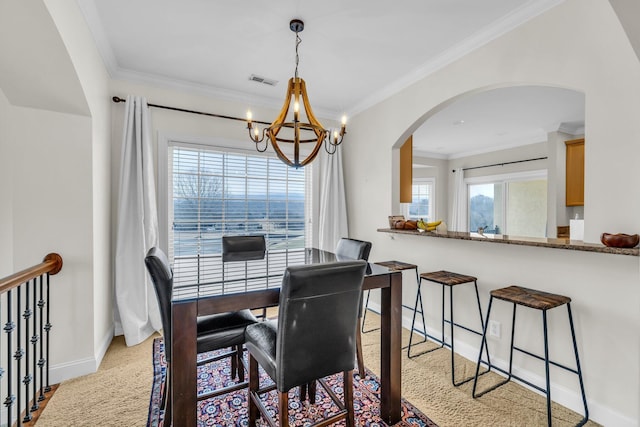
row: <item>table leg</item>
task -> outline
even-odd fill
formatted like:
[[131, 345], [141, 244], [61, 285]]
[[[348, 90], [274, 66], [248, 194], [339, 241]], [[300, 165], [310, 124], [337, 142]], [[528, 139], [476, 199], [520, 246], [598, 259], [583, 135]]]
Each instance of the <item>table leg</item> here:
[[400, 272], [389, 274], [390, 286], [381, 288], [381, 376], [380, 380], [381, 390], [381, 417], [388, 424], [395, 424], [401, 420], [401, 352], [402, 314], [401, 310], [402, 298], [402, 276]]
[[173, 404], [173, 424], [165, 421], [165, 426], [195, 427], [197, 423], [197, 316], [197, 301], [173, 302], [172, 307], [172, 319], [174, 325], [180, 325], [179, 329], [173, 327], [172, 342], [165, 345], [172, 345], [172, 351], [171, 376], [173, 384], [173, 392], [171, 397]]

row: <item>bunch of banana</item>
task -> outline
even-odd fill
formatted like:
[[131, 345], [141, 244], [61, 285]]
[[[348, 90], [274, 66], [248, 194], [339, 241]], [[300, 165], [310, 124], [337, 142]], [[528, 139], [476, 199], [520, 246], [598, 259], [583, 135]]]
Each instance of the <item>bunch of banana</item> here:
[[427, 231], [432, 231], [436, 230], [436, 227], [442, 223], [442, 221], [428, 222], [423, 221], [423, 219], [419, 219], [421, 220], [418, 220], [417, 225], [418, 229], [421, 229]]

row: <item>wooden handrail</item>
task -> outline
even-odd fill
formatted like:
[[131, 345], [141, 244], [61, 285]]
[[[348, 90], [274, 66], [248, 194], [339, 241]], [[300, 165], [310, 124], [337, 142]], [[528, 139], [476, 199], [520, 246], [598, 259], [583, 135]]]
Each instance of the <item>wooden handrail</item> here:
[[45, 257], [42, 263], [23, 270], [1, 279], [0, 280], [0, 295], [30, 280], [46, 273], [53, 275], [57, 274], [61, 270], [63, 263], [62, 257], [56, 253], [48, 253]]

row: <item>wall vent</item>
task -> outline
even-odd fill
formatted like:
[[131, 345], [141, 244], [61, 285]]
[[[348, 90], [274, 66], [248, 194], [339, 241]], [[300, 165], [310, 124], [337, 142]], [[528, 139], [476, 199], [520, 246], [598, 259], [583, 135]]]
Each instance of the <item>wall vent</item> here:
[[265, 84], [271, 86], [275, 86], [278, 82], [278, 81], [259, 76], [252, 74], [249, 78], [249, 80], [256, 82]]

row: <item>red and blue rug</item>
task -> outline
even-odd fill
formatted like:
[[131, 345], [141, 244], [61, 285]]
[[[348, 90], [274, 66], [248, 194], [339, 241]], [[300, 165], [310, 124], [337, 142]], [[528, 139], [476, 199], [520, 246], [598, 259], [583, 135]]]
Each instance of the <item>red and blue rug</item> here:
[[[248, 426], [247, 390], [243, 389], [229, 394], [198, 402], [198, 426]], [[354, 375], [354, 403], [356, 424], [360, 426], [388, 426], [379, 417], [379, 383], [377, 377], [367, 369], [367, 376], [362, 380], [358, 374]], [[337, 411], [336, 407], [322, 387], [318, 386], [316, 402], [313, 406], [307, 402], [301, 403], [297, 396], [298, 387], [290, 392], [289, 413], [291, 426], [303, 426], [308, 425]], [[161, 398], [165, 388], [166, 362], [164, 356], [164, 344], [162, 338], [156, 338], [153, 344], [153, 360], [154, 376], [150, 400], [147, 427], [164, 427], [163, 412], [160, 408]], [[220, 361], [211, 363], [198, 368], [198, 394], [234, 383], [230, 378], [230, 359], [226, 358]], [[402, 421], [395, 426], [418, 426], [437, 427], [437, 425], [407, 401], [402, 398]], [[327, 382], [338, 396], [342, 396], [342, 375], [338, 374], [327, 378]], [[277, 394], [272, 392], [262, 401], [272, 414], [277, 414]], [[261, 385], [269, 384], [270, 378], [262, 372]], [[258, 420], [259, 425], [265, 425], [264, 420]], [[345, 425], [343, 421], [335, 425]]]

